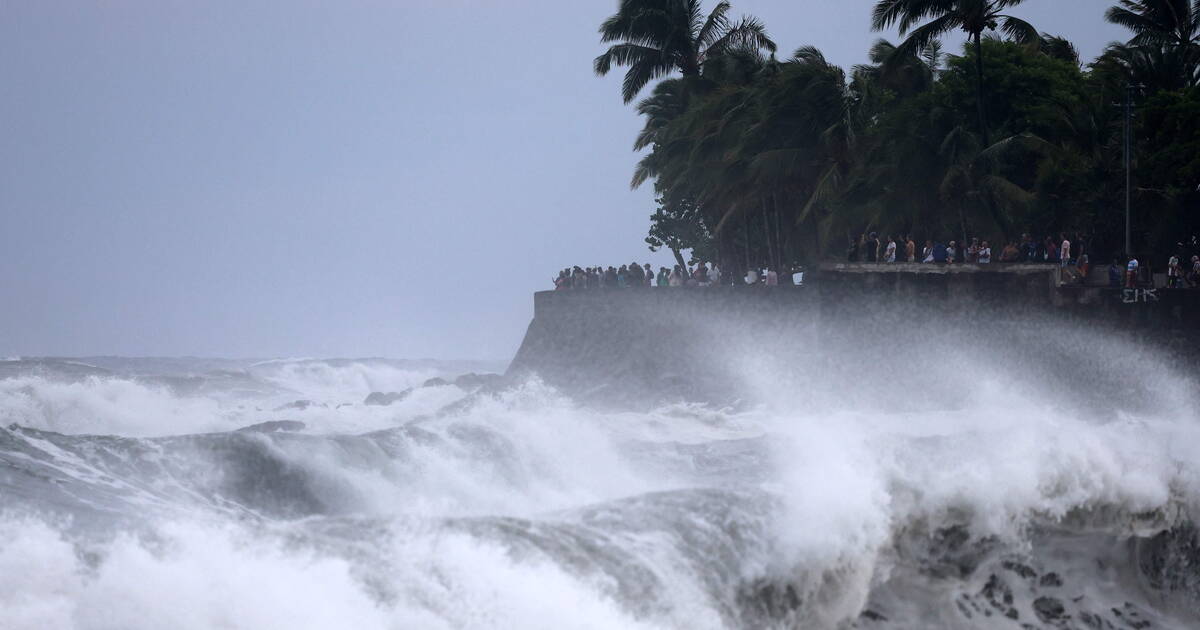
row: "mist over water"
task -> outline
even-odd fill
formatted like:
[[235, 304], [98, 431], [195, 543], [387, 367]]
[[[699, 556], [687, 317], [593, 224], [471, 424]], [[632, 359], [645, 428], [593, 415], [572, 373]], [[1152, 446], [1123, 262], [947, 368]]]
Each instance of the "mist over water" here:
[[[668, 392], [651, 405], [592, 405], [531, 375], [514, 382], [426, 381], [504, 367], [373, 360], [238, 362], [13, 361], [3, 364], [0, 391], [0, 609], [4, 628], [1138, 628], [1191, 628], [1200, 623], [1200, 552], [1190, 523], [1200, 502], [1199, 388], [1187, 365], [1124, 339], [1042, 322], [989, 334], [974, 330], [925, 328], [891, 345], [856, 342], [857, 330], [832, 331], [807, 353], [782, 352], [770, 337], [727, 350], [713, 367], [739, 394], [718, 404]], [[399, 394], [389, 405], [364, 405], [371, 392]], [[246, 432], [243, 426], [292, 420]]]

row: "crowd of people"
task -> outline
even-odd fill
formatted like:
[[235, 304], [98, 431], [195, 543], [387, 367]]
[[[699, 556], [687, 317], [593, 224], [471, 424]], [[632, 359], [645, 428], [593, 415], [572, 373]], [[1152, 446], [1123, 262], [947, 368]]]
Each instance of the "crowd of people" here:
[[994, 251], [989, 241], [973, 237], [969, 242], [926, 240], [920, 249], [911, 235], [879, 237], [876, 232], [862, 234], [858, 239], [850, 242], [846, 258], [851, 262], [884, 263], [956, 263], [989, 264], [993, 262], [1012, 263], [1032, 263], [1036, 262], [1060, 264], [1087, 264], [1087, 254], [1081, 238], [1063, 233], [1057, 239], [1049, 236], [1039, 240], [1023, 233], [1020, 242], [1008, 241], [998, 252]]
[[[945, 244], [928, 239], [920, 250], [911, 235], [880, 238], [876, 232], [862, 234], [858, 239], [850, 242], [846, 258], [851, 262], [882, 263], [938, 263], [943, 264], [966, 263], [972, 264], [1009, 263], [1047, 263], [1076, 268], [1082, 281], [1092, 269], [1085, 240], [1077, 235], [1060, 233], [1057, 239], [1050, 236], [1038, 239], [1023, 233], [1019, 242], [1008, 241], [997, 255], [988, 241], [974, 238], [964, 245], [952, 240]], [[1200, 287], [1200, 255], [1193, 255], [1187, 265], [1181, 263], [1182, 257], [1172, 254], [1167, 262], [1167, 288]], [[1123, 260], [1115, 260], [1108, 269], [1110, 286], [1132, 288], [1137, 286], [1141, 264], [1135, 256]]]
[[[554, 280], [555, 290], [654, 287], [707, 287], [733, 283], [733, 278], [724, 277], [716, 264], [709, 265], [703, 262], [686, 268], [677, 264], [671, 269], [661, 266], [656, 273], [649, 264], [640, 264], [635, 262], [617, 267], [575, 267], [561, 270]], [[760, 271], [751, 270], [742, 280], [745, 284], [762, 284], [774, 286], [779, 284], [779, 275], [775, 270], [765, 269]]]
[[[862, 234], [858, 240], [851, 240], [847, 255], [849, 262], [884, 263], [978, 264], [1005, 263], [1045, 263], [1069, 267], [1081, 283], [1087, 278], [1091, 270], [1087, 243], [1080, 236], [1061, 233], [1058, 238], [1048, 237], [1038, 239], [1024, 233], [1020, 240], [1007, 242], [998, 254], [994, 252], [988, 240], [973, 238], [965, 246], [951, 239], [947, 244], [927, 239], [920, 249], [911, 235], [881, 238], [873, 232]], [[752, 269], [739, 279], [723, 275], [717, 265], [702, 262], [694, 266], [659, 267], [656, 273], [651, 265], [634, 263], [619, 266], [575, 267], [561, 270], [553, 282], [556, 290], [656, 287], [703, 287], [739, 284], [776, 286], [780, 284], [780, 275], [776, 270], [765, 268]], [[1184, 264], [1186, 257], [1174, 253], [1166, 263], [1167, 288], [1200, 288], [1200, 255], [1194, 255]], [[1110, 286], [1135, 288], [1145, 271], [1136, 257], [1114, 259], [1107, 269]], [[1200, 251], [1200, 243], [1193, 239], [1192, 251]], [[801, 282], [798, 274], [788, 279], [795, 284]]]

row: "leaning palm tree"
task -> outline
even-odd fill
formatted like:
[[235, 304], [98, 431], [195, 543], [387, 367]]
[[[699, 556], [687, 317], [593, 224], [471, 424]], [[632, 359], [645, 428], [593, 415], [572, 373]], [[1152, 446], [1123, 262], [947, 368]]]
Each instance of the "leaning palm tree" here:
[[878, 0], [873, 12], [872, 27], [876, 31], [888, 29], [894, 25], [898, 26], [901, 35], [907, 37], [896, 49], [901, 55], [913, 54], [925, 48], [933, 41], [954, 30], [964, 31], [975, 46], [976, 59], [977, 99], [980, 132], [985, 146], [989, 144], [986, 112], [984, 106], [984, 94], [982, 33], [999, 30], [1012, 39], [1021, 43], [1034, 44], [1040, 42], [1040, 35], [1032, 25], [1018, 18], [1001, 12], [1019, 4], [1025, 0]]
[[871, 64], [861, 64], [853, 67], [854, 77], [860, 81], [868, 81], [892, 91], [902, 96], [909, 96], [926, 91], [932, 87], [938, 73], [942, 55], [940, 42], [934, 40], [923, 50], [897, 52], [897, 47], [886, 39], [879, 39], [871, 47], [868, 54]]
[[1134, 35], [1127, 43], [1111, 45], [1105, 54], [1125, 68], [1130, 81], [1144, 85], [1151, 89], [1174, 89], [1200, 84], [1200, 0], [1118, 0], [1118, 4], [1108, 9], [1105, 16], [1109, 22], [1128, 28]]
[[1128, 43], [1135, 46], [1148, 45], [1162, 45], [1176, 47], [1194, 47], [1200, 44], [1200, 0], [1117, 0], [1117, 5], [1108, 9], [1105, 16], [1109, 22], [1125, 27], [1134, 32], [1134, 36]]
[[706, 61], [731, 49], [750, 48], [774, 52], [777, 46], [767, 35], [764, 25], [755, 18], [747, 17], [736, 23], [729, 19], [730, 3], [722, 1], [706, 16], [702, 13], [700, 0], [621, 0], [617, 13], [607, 19], [600, 28], [603, 43], [614, 42], [605, 53], [594, 59], [594, 70], [600, 76], [606, 75], [614, 65], [628, 67], [623, 83], [622, 93], [625, 103], [631, 102], [645, 85], [653, 80], [678, 70], [684, 77], [698, 77]]

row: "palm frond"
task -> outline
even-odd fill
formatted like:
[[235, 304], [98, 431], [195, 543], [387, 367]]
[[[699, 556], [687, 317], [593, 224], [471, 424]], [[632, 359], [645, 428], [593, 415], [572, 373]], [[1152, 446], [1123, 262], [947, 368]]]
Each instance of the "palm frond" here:
[[729, 30], [730, 26], [730, 22], [727, 16], [732, 7], [728, 1], [723, 1], [718, 3], [710, 13], [704, 24], [700, 29], [696, 39], [700, 48], [707, 48], [723, 34]]
[[945, 34], [962, 27], [963, 23], [962, 17], [955, 13], [947, 13], [911, 31], [907, 37], [897, 48], [895, 52], [896, 55], [915, 55]]
[[1015, 17], [1009, 16], [997, 16], [1001, 18], [999, 24], [1001, 31], [1011, 40], [1024, 45], [1036, 47], [1041, 44], [1041, 36], [1035, 27], [1030, 23]]
[[635, 62], [628, 69], [622, 83], [622, 92], [624, 103], [631, 103], [644, 86], [653, 80], [669, 74], [674, 68], [674, 64], [660, 60], [647, 59]]
[[842, 184], [841, 170], [838, 164], [829, 165], [818, 179], [814, 188], [808, 199], [796, 216], [795, 224], [800, 225], [807, 220], [815, 208], [832, 199], [840, 192]]
[[594, 60], [594, 69], [597, 75], [604, 76], [610, 71], [613, 65], [622, 66], [648, 62], [653, 63], [662, 63], [663, 59], [662, 51], [645, 46], [628, 43], [612, 45], [607, 51]]
[[705, 50], [705, 57], [718, 55], [737, 48], [744, 48], [756, 50], [764, 49], [772, 53], [776, 52], [777, 46], [773, 40], [767, 34], [765, 26], [757, 18], [749, 17], [744, 17], [737, 25], [729, 29], [709, 45]]

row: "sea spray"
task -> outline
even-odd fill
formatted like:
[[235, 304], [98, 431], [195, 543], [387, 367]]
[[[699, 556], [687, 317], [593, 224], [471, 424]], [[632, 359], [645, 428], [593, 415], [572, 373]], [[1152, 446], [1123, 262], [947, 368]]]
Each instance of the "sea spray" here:
[[[387, 406], [365, 406], [357, 396], [383, 382], [363, 382], [355, 367], [305, 368], [267, 397], [238, 390], [183, 393], [139, 373], [56, 380], [43, 373], [0, 380], [11, 426], [0, 431], [0, 496], [4, 509], [0, 562], [6, 575], [27, 575], [0, 595], [17, 628], [114, 628], [189, 627], [288, 627], [581, 628], [1007, 627], [1003, 623], [1056, 624], [1065, 618], [1186, 628], [1199, 619], [1187, 563], [1188, 529], [1200, 484], [1193, 382], [1150, 355], [1138, 357], [1131, 389], [1172, 385], [1171, 393], [1098, 408], [1082, 389], [1048, 388], [1038, 371], [996, 360], [982, 365], [951, 354], [903, 380], [923, 384], [906, 398], [880, 396], [897, 390], [866, 371], [854, 388], [838, 389], [817, 366], [772, 373], [770, 355], [738, 364], [764, 370], [744, 379], [748, 394], [732, 408], [680, 401], [644, 410], [599, 410], [533, 378], [497, 392], [415, 382], [412, 394]], [[46, 415], [15, 394], [31, 386], [48, 402], [110, 387], [126, 393], [113, 408], [89, 402], [95, 430], [46, 424]], [[236, 432], [236, 425], [275, 420], [284, 415], [301, 419], [300, 431]], [[305, 409], [274, 410], [294, 399], [315, 402]], [[230, 427], [196, 434], [206, 421]], [[179, 431], [146, 430], [179, 421]]]

